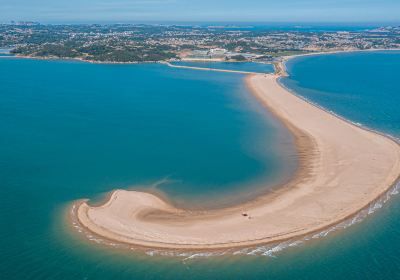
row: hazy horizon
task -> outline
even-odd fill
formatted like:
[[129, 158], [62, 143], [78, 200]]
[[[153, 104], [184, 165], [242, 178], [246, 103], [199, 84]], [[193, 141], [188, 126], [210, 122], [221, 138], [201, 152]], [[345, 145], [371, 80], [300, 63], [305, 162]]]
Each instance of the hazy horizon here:
[[16, 0], [12, 2], [0, 0], [0, 22], [21, 21], [36, 21], [46, 23], [102, 23], [113, 22], [130, 23], [153, 22], [163, 23], [170, 22], [225, 22], [244, 23], [248, 22], [281, 23], [381, 23], [400, 23], [400, 1], [390, 0], [373, 1], [369, 0], [328, 0], [323, 2], [315, 0], [284, 0], [280, 2], [267, 0], [239, 1], [221, 0], [217, 2], [209, 0], [129, 0], [78, 0], [60, 1], [56, 2], [51, 0]]
[[142, 21], [117, 20], [113, 21], [89, 20], [68, 20], [58, 21], [40, 20], [20, 19], [16, 18], [8, 21], [0, 21], [0, 24], [6, 24], [28, 22], [46, 25], [83, 25], [98, 24], [103, 25], [112, 24], [153, 25], [169, 25], [192, 26], [200, 26], [204, 27], [208, 26], [243, 27], [249, 26], [254, 27], [260, 26], [281, 27], [294, 27], [298, 28], [317, 27], [370, 27], [393, 26], [400, 26], [400, 21], [384, 21], [362, 22], [309, 22], [303, 21], [293, 22], [277, 21], [273, 22], [243, 21], [171, 21], [158, 21], [154, 20]]

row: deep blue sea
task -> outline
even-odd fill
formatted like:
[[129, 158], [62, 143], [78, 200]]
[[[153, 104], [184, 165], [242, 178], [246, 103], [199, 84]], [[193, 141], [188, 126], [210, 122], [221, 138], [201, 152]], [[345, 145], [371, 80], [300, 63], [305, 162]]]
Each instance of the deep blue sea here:
[[[292, 164], [293, 154], [287, 132], [247, 93], [242, 75], [169, 68], [163, 65], [98, 65], [84, 63], [3, 58], [0, 62], [0, 197], [2, 208], [0, 214], [0, 271], [4, 279], [372, 279], [400, 279], [400, 197], [395, 197], [380, 210], [363, 221], [347, 229], [296, 247], [272, 252], [274, 256], [250, 255], [230, 255], [188, 259], [118, 250], [88, 242], [70, 230], [64, 216], [70, 202], [81, 197], [97, 198], [114, 188], [153, 188], [166, 193], [178, 203], [223, 201], [224, 196], [233, 193], [237, 196], [256, 191], [261, 182], [273, 182], [292, 170], [285, 165]], [[400, 97], [399, 70], [400, 52], [340, 54], [299, 58], [288, 63], [290, 75], [283, 83], [308, 99], [353, 121], [400, 137], [399, 109]]]

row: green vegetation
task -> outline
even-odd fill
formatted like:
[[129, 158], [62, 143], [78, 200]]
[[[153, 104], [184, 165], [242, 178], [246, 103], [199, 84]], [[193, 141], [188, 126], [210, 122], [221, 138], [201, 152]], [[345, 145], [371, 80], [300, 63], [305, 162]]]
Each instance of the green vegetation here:
[[235, 56], [231, 56], [230, 59], [237, 61], [246, 61], [247, 59], [242, 55], [233, 55]]
[[97, 24], [83, 25], [43, 25], [35, 23], [21, 23], [19, 24], [0, 24], [0, 48], [12, 48], [12, 53], [26, 56], [60, 58], [71, 58], [103, 62], [142, 62], [163, 61], [184, 56], [226, 59], [241, 61], [249, 60], [274, 61], [277, 57], [314, 51], [323, 51], [347, 49], [400, 48], [400, 27], [383, 27], [378, 29], [347, 32], [324, 32], [289, 30], [277, 30], [252, 28], [236, 29], [193, 26], [161, 25], [143, 25], [121, 24], [101, 25]]

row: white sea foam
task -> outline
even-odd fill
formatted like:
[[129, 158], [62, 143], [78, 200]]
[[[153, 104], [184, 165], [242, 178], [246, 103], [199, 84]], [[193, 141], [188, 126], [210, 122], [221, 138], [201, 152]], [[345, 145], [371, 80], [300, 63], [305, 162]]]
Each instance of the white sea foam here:
[[[300, 238], [294, 239], [279, 243], [260, 246], [236, 249], [221, 250], [206, 252], [193, 252], [174, 250], [148, 250], [144, 252], [149, 256], [157, 256], [176, 257], [180, 258], [184, 261], [195, 259], [228, 255], [259, 256], [276, 257], [276, 254], [288, 248], [301, 246], [312, 240], [318, 239], [326, 237], [333, 232], [347, 228], [362, 221], [367, 217], [383, 207], [383, 205], [389, 201], [392, 196], [399, 194], [400, 186], [400, 180], [390, 189], [373, 203], [350, 218], [320, 232], [304, 236]], [[72, 225], [79, 233], [84, 235], [90, 241], [99, 244], [128, 250], [137, 251], [137, 248], [128, 244], [112, 242], [99, 236], [94, 237], [92, 233], [85, 228], [81, 226], [77, 218], [77, 208], [75, 203], [71, 208]], [[305, 101], [345, 121], [362, 128], [385, 136], [390, 138], [400, 144], [400, 139], [384, 133], [368, 128], [361, 123], [349, 121], [343, 117], [311, 101], [288, 88], [280, 82], [283, 87]], [[163, 183], [166, 183], [171, 180], [168, 177], [154, 184], [154, 188]]]
[[[347, 228], [353, 225], [361, 222], [368, 216], [373, 214], [378, 210], [382, 208], [384, 204], [388, 202], [392, 196], [399, 194], [400, 186], [400, 180], [390, 189], [373, 203], [350, 218], [320, 232], [304, 236], [300, 238], [294, 239], [279, 243], [254, 247], [235, 249], [221, 250], [206, 252], [197, 252], [195, 251], [191, 252], [175, 250], [148, 250], [144, 252], [149, 256], [155, 256], [176, 257], [180, 258], [184, 261], [200, 258], [214, 257], [228, 255], [259, 256], [276, 257], [276, 254], [288, 248], [300, 246], [311, 240], [318, 239], [328, 236], [330, 233]], [[137, 248], [128, 244], [112, 242], [98, 236], [94, 237], [92, 233], [85, 228], [81, 226], [77, 218], [77, 208], [75, 203], [71, 208], [72, 225], [79, 233], [84, 235], [91, 242], [116, 248], [127, 249], [137, 252]], [[400, 143], [400, 139], [394, 137], [390, 135], [386, 135], [395, 141]], [[354, 123], [355, 125], [362, 126], [362, 124]]]
[[[312, 240], [323, 238], [336, 231], [345, 229], [353, 225], [361, 222], [370, 215], [374, 214], [378, 210], [382, 208], [384, 204], [388, 202], [393, 196], [399, 194], [400, 186], [400, 180], [389, 190], [369, 206], [359, 212], [355, 215], [333, 226], [316, 233], [278, 243], [246, 248], [219, 250], [214, 250], [209, 252], [203, 251], [185, 251], [162, 249], [145, 250], [145, 254], [149, 256], [154, 256], [175, 257], [182, 258], [182, 261], [186, 261], [195, 259], [230, 255], [235, 256], [239, 255], [246, 256], [257, 256], [276, 257], [277, 253], [289, 248], [301, 246]], [[99, 236], [95, 236], [85, 228], [81, 226], [77, 219], [76, 212], [77, 209], [74, 204], [71, 217], [73, 227], [88, 240], [95, 243], [121, 249], [126, 249], [134, 251], [138, 251], [136, 247], [128, 244], [114, 242], [103, 238]]]

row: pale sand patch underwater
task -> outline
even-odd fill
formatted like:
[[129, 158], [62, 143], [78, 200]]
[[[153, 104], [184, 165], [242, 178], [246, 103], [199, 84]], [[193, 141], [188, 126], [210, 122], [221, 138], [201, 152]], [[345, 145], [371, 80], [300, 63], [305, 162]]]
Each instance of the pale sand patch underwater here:
[[299, 168], [292, 180], [274, 193], [259, 197], [253, 201], [222, 209], [206, 211], [188, 211], [184, 209], [178, 209], [154, 195], [141, 192], [119, 190], [115, 191], [104, 205], [97, 207], [91, 207], [85, 202], [80, 203], [77, 211], [79, 222], [92, 232], [108, 239], [140, 246], [156, 248], [189, 249], [214, 249], [249, 246], [281, 241], [319, 231], [342, 221], [360, 211], [387, 191], [400, 176], [400, 146], [388, 137], [363, 129], [341, 119], [301, 99], [279, 85], [277, 75], [252, 75], [247, 78], [247, 83], [259, 100], [281, 120], [295, 136], [299, 159]]

